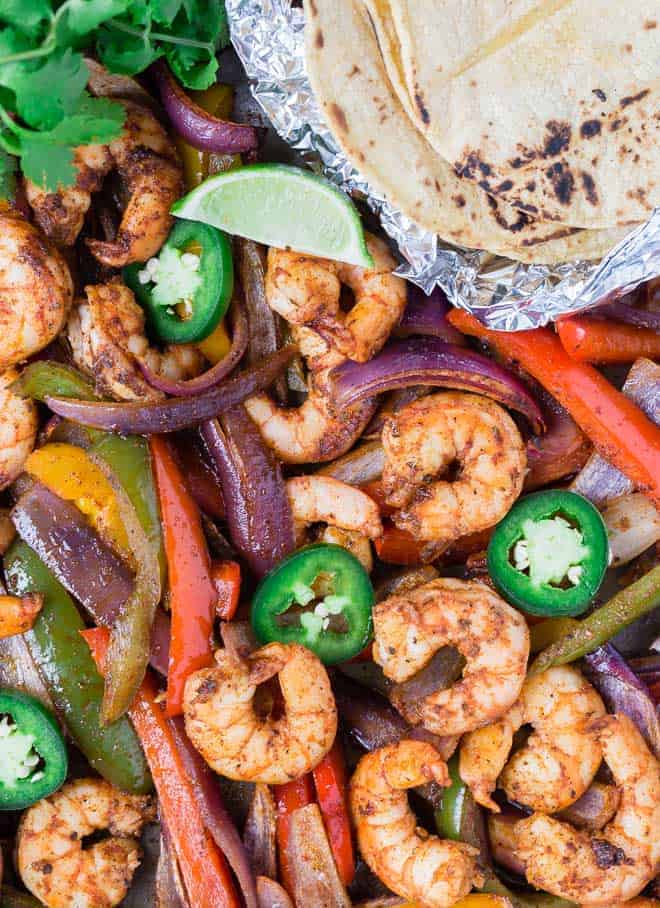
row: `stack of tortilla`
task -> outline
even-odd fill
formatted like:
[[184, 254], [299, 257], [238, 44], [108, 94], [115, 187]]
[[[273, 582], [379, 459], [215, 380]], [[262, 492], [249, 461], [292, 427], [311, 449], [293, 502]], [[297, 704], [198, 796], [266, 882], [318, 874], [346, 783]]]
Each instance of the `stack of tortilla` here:
[[398, 0], [305, 0], [307, 72], [327, 123], [348, 158], [373, 187], [420, 226], [454, 245], [482, 249], [524, 262], [549, 263], [601, 257], [660, 204], [660, 15], [644, 0]]

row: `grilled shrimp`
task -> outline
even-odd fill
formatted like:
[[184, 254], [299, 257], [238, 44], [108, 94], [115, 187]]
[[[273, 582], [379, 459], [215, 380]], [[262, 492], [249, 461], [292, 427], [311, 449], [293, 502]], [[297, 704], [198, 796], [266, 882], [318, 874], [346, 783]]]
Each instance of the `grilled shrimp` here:
[[150, 386], [141, 373], [138, 360], [142, 359], [152, 370], [176, 379], [193, 377], [202, 371], [204, 361], [201, 353], [192, 345], [171, 345], [162, 353], [150, 347], [144, 334], [145, 320], [144, 312], [135, 301], [132, 291], [122, 283], [112, 282], [100, 285], [90, 285], [85, 288], [86, 300], [80, 302], [72, 309], [67, 326], [67, 335], [76, 365], [90, 374], [104, 391], [120, 400], [145, 399], [159, 399], [163, 395]]
[[[382, 435], [385, 458], [382, 483], [390, 505], [400, 509], [392, 518], [397, 526], [410, 532], [418, 539], [450, 543], [458, 537], [491, 527], [505, 515], [521, 492], [526, 466], [525, 446], [515, 423], [502, 407], [485, 397], [462, 392], [442, 392], [422, 398], [406, 406], [386, 420]], [[454, 482], [438, 479], [454, 462], [460, 464], [460, 474]]]
[[338, 411], [334, 406], [326, 386], [326, 373], [309, 374], [309, 395], [300, 407], [282, 408], [266, 394], [259, 394], [249, 398], [244, 404], [250, 416], [257, 425], [266, 444], [274, 450], [279, 459], [286, 463], [299, 463], [322, 462], [333, 460], [348, 451], [357, 440], [375, 412], [375, 403], [368, 400]]
[[13, 368], [0, 375], [0, 490], [6, 488], [21, 473], [24, 464], [35, 445], [38, 428], [38, 418], [36, 405], [31, 399], [18, 397], [11, 391], [10, 384], [18, 378], [18, 372]]
[[333, 478], [318, 475], [292, 477], [287, 482], [287, 491], [292, 510], [299, 545], [304, 544], [307, 529], [310, 524], [323, 523], [327, 525], [320, 537], [322, 541], [341, 545], [353, 552], [369, 571], [373, 565], [369, 540], [379, 537], [383, 531], [378, 506], [368, 495], [356, 488]]
[[598, 833], [590, 835], [554, 818], [538, 813], [516, 824], [517, 854], [525, 865], [527, 878], [533, 885], [557, 896], [589, 906], [609, 906], [633, 898], [654, 878], [660, 868], [660, 764], [650, 751], [634, 723], [624, 714], [600, 716], [589, 727], [596, 736], [621, 795], [620, 806], [613, 819]]
[[450, 687], [433, 692], [416, 705], [415, 712], [404, 717], [413, 724], [421, 724], [428, 730], [440, 735], [458, 735], [482, 726], [506, 712], [518, 697], [524, 680], [529, 649], [529, 635], [524, 617], [484, 584], [450, 578], [439, 578], [401, 595], [394, 595], [374, 607], [374, 661], [381, 665], [386, 676], [397, 683], [412, 677], [426, 665], [440, 648], [447, 645], [455, 647], [467, 659], [462, 679]]
[[416, 818], [409, 807], [406, 790], [433, 780], [444, 786], [449, 784], [447, 766], [429, 743], [404, 739], [398, 743], [383, 747], [361, 758], [350, 784], [350, 804], [361, 854], [371, 869], [393, 892], [423, 908], [448, 908], [468, 893], [473, 885], [480, 885], [482, 879], [477, 867], [477, 849], [460, 842], [442, 840], [417, 828]]
[[[361, 362], [369, 360], [383, 345], [402, 316], [407, 300], [406, 284], [404, 280], [392, 274], [397, 264], [383, 241], [370, 234], [366, 234], [367, 246], [374, 261], [374, 269], [317, 258], [302, 254], [274, 248], [269, 249], [266, 289], [269, 305], [292, 325], [305, 326], [307, 330], [298, 336], [304, 357], [312, 351], [316, 357], [332, 350], [347, 358]], [[342, 284], [346, 285], [354, 294], [354, 304], [348, 313], [343, 312], [340, 304]]]
[[[589, 728], [591, 721], [604, 715], [605, 709], [600, 696], [574, 667], [560, 666], [529, 678], [523, 686], [518, 702], [497, 722], [467, 734], [461, 743], [460, 774], [478, 803], [498, 813], [500, 809], [490, 796], [496, 785], [498, 778], [509, 798], [537, 811], [553, 814], [578, 800], [588, 789], [601, 763], [602, 753], [597, 734]], [[515, 732], [524, 724], [531, 724], [535, 730], [524, 746], [507, 761]]]
[[[274, 643], [257, 650], [244, 661], [228, 650], [218, 650], [215, 655], [216, 666], [193, 673], [186, 681], [184, 696], [184, 710], [186, 730], [191, 741], [214, 771], [234, 780], [280, 784], [296, 779], [316, 766], [332, 746], [337, 731], [337, 712], [327, 672], [321, 662], [311, 651], [300, 645]], [[254, 698], [258, 686], [277, 675], [284, 702], [284, 715], [278, 719], [260, 716], [255, 709]]]
[[68, 246], [74, 243], [80, 232], [94, 192], [98, 191], [109, 172], [115, 168], [126, 185], [130, 198], [114, 241], [86, 240], [89, 248], [98, 261], [109, 267], [120, 268], [129, 263], [145, 261], [157, 253], [166, 238], [172, 223], [170, 207], [183, 192], [182, 170], [174, 145], [157, 119], [149, 109], [130, 100], [124, 99], [119, 101], [127, 112], [122, 135], [107, 145], [89, 145], [76, 148], [74, 159], [77, 176], [75, 186], [48, 192], [26, 179], [26, 193], [36, 220], [48, 237], [59, 245]]
[[[36, 803], [25, 812], [21, 820], [17, 837], [17, 864], [23, 883], [47, 908], [110, 908], [120, 903], [127, 893], [132, 877], [140, 861], [141, 850], [137, 839], [144, 824], [156, 818], [151, 798], [126, 794], [100, 779], [89, 778], [66, 783], [57, 793]], [[113, 836], [83, 849], [83, 838], [98, 830], [108, 829]]]
[[63, 258], [38, 229], [17, 215], [0, 212], [0, 338], [0, 373], [12, 365], [19, 363], [48, 345], [62, 329], [73, 298], [73, 286], [70, 272]]
[[0, 595], [0, 639], [24, 633], [32, 627], [43, 605], [43, 596], [38, 593], [30, 593], [23, 596]]

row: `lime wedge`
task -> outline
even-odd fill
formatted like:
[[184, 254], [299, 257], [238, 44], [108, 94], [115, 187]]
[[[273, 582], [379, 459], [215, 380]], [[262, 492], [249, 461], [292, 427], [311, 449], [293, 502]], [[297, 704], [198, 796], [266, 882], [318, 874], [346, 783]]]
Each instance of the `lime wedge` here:
[[174, 216], [206, 223], [234, 235], [239, 235], [270, 246], [287, 248], [317, 256], [372, 268], [373, 261], [367, 249], [360, 217], [349, 198], [326, 180], [296, 167], [278, 164], [256, 164], [217, 174], [207, 179], [172, 207]]

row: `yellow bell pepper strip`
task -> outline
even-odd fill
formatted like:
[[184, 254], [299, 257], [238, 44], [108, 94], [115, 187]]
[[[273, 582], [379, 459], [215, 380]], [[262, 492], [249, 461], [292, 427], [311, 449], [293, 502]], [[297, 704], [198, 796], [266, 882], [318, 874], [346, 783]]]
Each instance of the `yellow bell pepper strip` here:
[[212, 333], [197, 345], [205, 357], [214, 365], [224, 359], [228, 354], [232, 345], [231, 340], [227, 331], [224, 321], [220, 321]]
[[202, 527], [199, 510], [186, 489], [185, 481], [167, 441], [158, 435], [149, 439], [161, 510], [169, 575], [171, 620], [171, 629], [167, 697], [167, 712], [169, 716], [180, 715], [183, 707], [183, 691], [186, 679], [193, 671], [211, 665], [213, 660], [212, 638], [217, 594], [211, 576], [211, 563]]
[[[176, 143], [183, 165], [186, 190], [189, 191], [202, 182], [208, 175], [229, 168], [228, 166], [211, 169], [212, 164], [218, 165], [218, 159], [228, 159], [229, 166], [236, 162], [240, 162], [240, 155], [221, 155], [196, 149], [182, 138], [177, 136]], [[229, 119], [233, 103], [233, 90], [230, 86], [217, 83], [202, 91], [190, 91], [189, 95], [195, 103], [209, 113], [221, 119]]]

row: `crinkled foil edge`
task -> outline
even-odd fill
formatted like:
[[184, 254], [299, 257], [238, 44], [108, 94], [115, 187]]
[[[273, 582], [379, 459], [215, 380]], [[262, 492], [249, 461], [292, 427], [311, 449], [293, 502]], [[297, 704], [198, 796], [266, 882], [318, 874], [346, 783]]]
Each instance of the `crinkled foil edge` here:
[[253, 94], [279, 135], [312, 167], [322, 170], [333, 183], [345, 191], [362, 198], [379, 217], [384, 230], [397, 245], [403, 262], [397, 272], [429, 292], [438, 284], [453, 304], [469, 310], [492, 329], [521, 330], [542, 326], [562, 315], [582, 311], [633, 289], [642, 282], [660, 274], [660, 209], [656, 209], [649, 221], [635, 230], [599, 262], [582, 261], [557, 265], [525, 265], [479, 252], [454, 248], [443, 243], [437, 236], [420, 228], [372, 188], [346, 158], [323, 121], [305, 70], [303, 10], [292, 7], [289, 0], [225, 0], [233, 44], [251, 81]]

